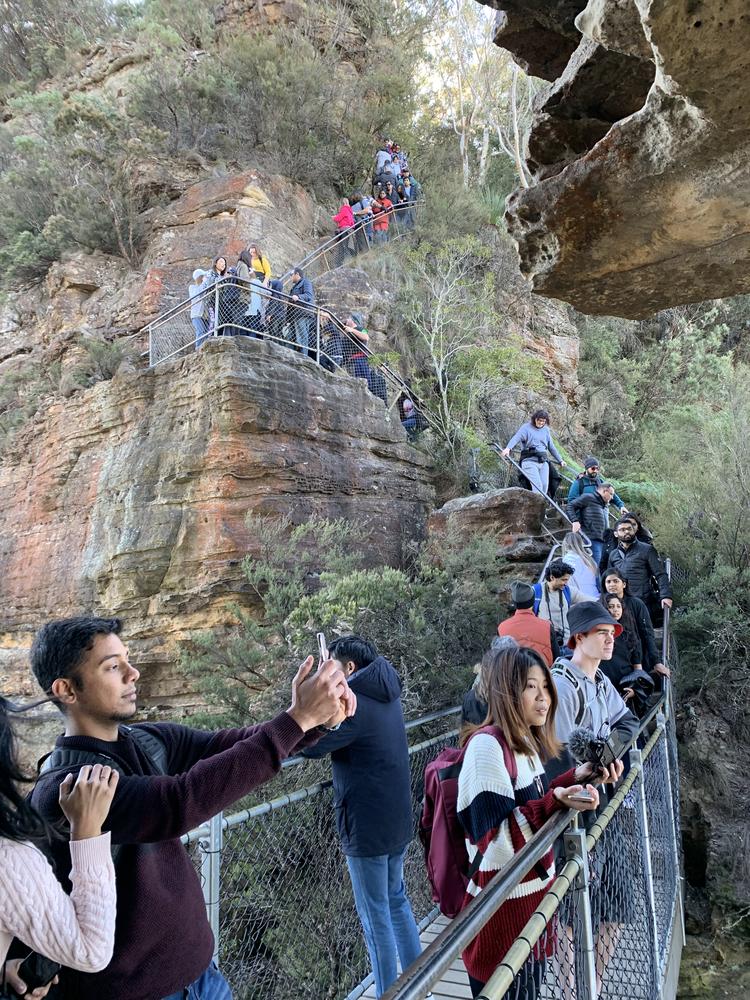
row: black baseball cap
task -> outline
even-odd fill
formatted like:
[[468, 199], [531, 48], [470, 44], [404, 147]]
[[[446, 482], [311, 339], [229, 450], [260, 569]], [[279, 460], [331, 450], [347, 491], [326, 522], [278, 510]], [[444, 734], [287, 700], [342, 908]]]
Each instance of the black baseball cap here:
[[599, 602], [591, 601], [584, 601], [571, 606], [568, 612], [568, 626], [571, 634], [566, 644], [571, 648], [575, 648], [575, 634], [587, 633], [600, 624], [615, 625], [615, 639], [623, 632], [623, 627]]

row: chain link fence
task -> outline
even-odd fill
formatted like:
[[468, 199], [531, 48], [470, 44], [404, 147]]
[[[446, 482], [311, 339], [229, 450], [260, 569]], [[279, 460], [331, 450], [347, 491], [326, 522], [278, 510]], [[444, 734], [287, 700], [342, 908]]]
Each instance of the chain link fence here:
[[557, 846], [557, 880], [481, 994], [482, 1000], [660, 1000], [674, 935], [682, 944], [679, 815], [675, 810], [676, 738], [673, 721], [657, 715], [656, 726], [643, 750], [633, 749], [628, 758], [630, 769], [619, 791], [588, 831], [573, 829]]
[[[218, 948], [217, 958], [236, 1000], [339, 1000], [369, 981], [369, 965], [336, 828], [328, 761], [291, 761], [270, 785], [263, 785], [264, 800], [230, 817], [221, 816], [183, 838], [198, 868]], [[415, 837], [405, 854], [404, 877], [417, 921], [424, 923], [435, 917], [422, 852], [416, 833], [423, 792], [423, 775], [426, 764], [445, 747], [456, 743], [458, 708], [409, 723], [412, 737], [428, 736], [410, 744], [410, 758]], [[300, 784], [313, 776], [320, 779], [311, 784]], [[428, 735], [437, 728], [443, 729], [438, 735]]]

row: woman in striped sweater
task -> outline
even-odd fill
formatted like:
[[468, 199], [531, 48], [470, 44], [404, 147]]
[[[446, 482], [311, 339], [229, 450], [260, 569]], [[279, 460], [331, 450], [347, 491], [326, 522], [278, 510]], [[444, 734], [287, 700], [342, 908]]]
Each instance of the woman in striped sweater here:
[[[467, 746], [458, 782], [458, 816], [464, 830], [469, 861], [473, 864], [478, 853], [482, 857], [478, 870], [468, 884], [464, 905], [468, 904], [513, 857], [555, 811], [571, 807], [581, 811], [597, 808], [599, 800], [595, 787], [579, 783], [592, 775], [590, 764], [569, 771], [548, 783], [542, 761], [557, 756], [561, 748], [555, 735], [556, 691], [550, 672], [542, 658], [531, 649], [520, 647], [487, 652], [482, 662], [481, 676], [489, 710], [481, 726], [465, 725], [461, 734], [461, 746]], [[546, 893], [555, 876], [552, 850], [531, 870], [463, 953], [473, 996], [477, 996]], [[525, 968], [514, 1000], [535, 1000], [552, 944], [551, 939]], [[589, 798], [577, 797], [587, 791]]]

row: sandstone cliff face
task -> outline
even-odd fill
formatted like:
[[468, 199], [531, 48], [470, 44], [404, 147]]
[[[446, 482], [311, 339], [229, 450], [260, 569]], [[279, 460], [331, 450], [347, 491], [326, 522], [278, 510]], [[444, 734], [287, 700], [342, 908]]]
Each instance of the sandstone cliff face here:
[[664, 0], [529, 0], [493, 0], [490, 6], [500, 6], [497, 41], [533, 73], [554, 82], [540, 100], [528, 145], [528, 162], [535, 184], [515, 194], [509, 204], [509, 226], [520, 252], [522, 267], [540, 293], [566, 300], [585, 312], [639, 318], [671, 305], [736, 294], [750, 290], [750, 160], [750, 105], [744, 98], [750, 65], [750, 13], [744, 0], [715, 0], [711, 3]]
[[146, 705], [174, 706], [191, 700], [173, 667], [181, 638], [231, 619], [229, 602], [249, 603], [239, 561], [254, 549], [243, 519], [249, 511], [272, 516], [287, 514], [297, 523], [316, 515], [355, 522], [372, 560], [399, 565], [404, 543], [419, 536], [434, 498], [427, 458], [408, 444], [400, 423], [360, 380], [331, 374], [281, 347], [259, 342], [211, 341], [200, 353], [147, 372], [124, 374], [50, 407], [22, 441], [23, 458], [0, 469], [4, 502], [0, 517], [0, 574], [4, 582], [0, 653], [5, 691], [31, 692], [24, 661], [33, 630], [48, 617], [89, 612], [122, 615], [127, 623], [127, 637], [144, 672], [141, 685]]

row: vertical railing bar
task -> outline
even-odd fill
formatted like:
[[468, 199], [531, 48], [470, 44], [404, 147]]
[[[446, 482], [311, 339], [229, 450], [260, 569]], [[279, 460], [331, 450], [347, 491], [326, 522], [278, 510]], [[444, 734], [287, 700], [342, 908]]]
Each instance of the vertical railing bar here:
[[641, 847], [644, 876], [646, 884], [648, 903], [650, 910], [652, 942], [652, 957], [654, 964], [654, 972], [658, 982], [661, 970], [661, 965], [659, 951], [659, 940], [655, 901], [653, 872], [651, 860], [651, 843], [645, 791], [645, 772], [642, 752], [637, 749], [631, 749], [629, 753], [629, 762], [631, 769], [637, 768], [639, 772], [637, 780], [637, 801], [642, 823], [643, 835]]
[[[596, 959], [591, 902], [589, 891], [590, 877], [585, 830], [577, 828], [567, 831], [564, 836], [566, 861], [575, 860], [579, 863], [579, 873], [575, 882], [574, 905], [580, 921], [581, 936], [576, 938], [574, 926], [575, 979], [577, 1000], [597, 1000]], [[578, 997], [578, 974], [579, 958], [581, 966], [582, 995]]]
[[201, 880], [208, 921], [214, 937], [214, 951], [213, 960], [219, 965], [220, 934], [221, 854], [223, 847], [223, 813], [218, 813], [209, 820], [208, 836], [199, 839], [199, 846], [202, 853], [201, 862]]

